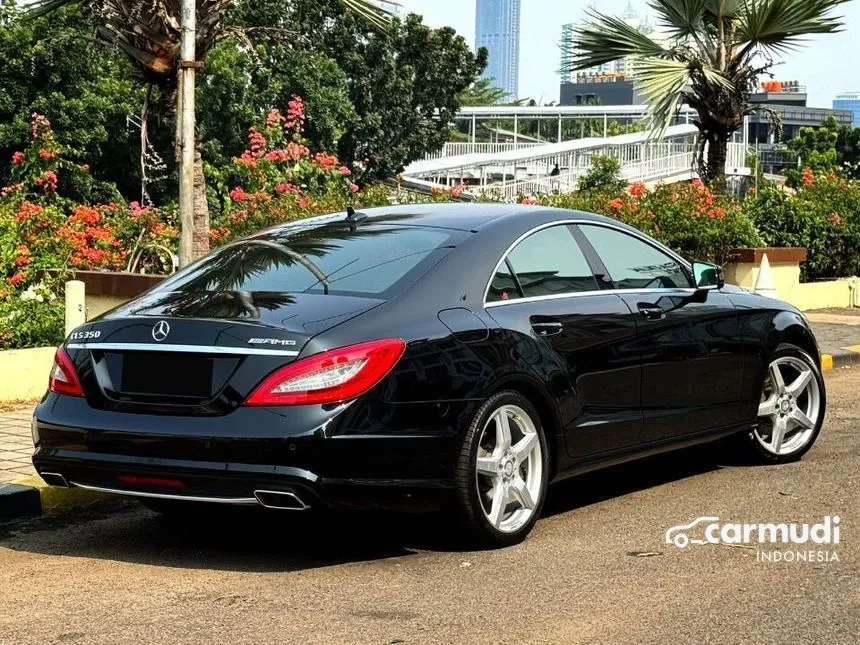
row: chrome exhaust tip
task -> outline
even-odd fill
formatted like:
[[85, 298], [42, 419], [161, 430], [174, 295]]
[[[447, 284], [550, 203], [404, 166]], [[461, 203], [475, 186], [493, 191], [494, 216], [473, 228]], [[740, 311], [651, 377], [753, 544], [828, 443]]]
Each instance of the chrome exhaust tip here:
[[296, 493], [289, 491], [255, 490], [254, 495], [258, 502], [266, 508], [282, 510], [297, 510], [302, 511], [311, 508]]
[[52, 487], [67, 488], [71, 488], [64, 476], [58, 473], [48, 472], [44, 472], [39, 474], [45, 483]]

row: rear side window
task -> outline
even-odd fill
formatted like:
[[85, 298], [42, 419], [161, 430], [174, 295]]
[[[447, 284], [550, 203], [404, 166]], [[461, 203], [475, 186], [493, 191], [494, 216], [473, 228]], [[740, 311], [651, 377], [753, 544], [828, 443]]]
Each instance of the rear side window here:
[[633, 236], [611, 228], [581, 224], [580, 228], [599, 256], [611, 276], [616, 289], [639, 289], [688, 288], [692, 286], [686, 271], [681, 264], [659, 249]]
[[[554, 295], [598, 290], [599, 286], [585, 257], [566, 225], [559, 225], [540, 230], [527, 237], [512, 250], [507, 258], [513, 270], [524, 297], [532, 297]], [[507, 270], [503, 262], [491, 285], [487, 300], [494, 300], [493, 295], [502, 287], [508, 284]], [[512, 299], [519, 296], [519, 292], [504, 290], [508, 297], [494, 299]]]
[[246, 291], [251, 292], [303, 292], [385, 297], [422, 273], [438, 259], [438, 251], [452, 244], [452, 236], [460, 232], [433, 228], [366, 225], [353, 226], [339, 224], [302, 228], [287, 228], [237, 242], [222, 249], [163, 283], [159, 291], [198, 292]]

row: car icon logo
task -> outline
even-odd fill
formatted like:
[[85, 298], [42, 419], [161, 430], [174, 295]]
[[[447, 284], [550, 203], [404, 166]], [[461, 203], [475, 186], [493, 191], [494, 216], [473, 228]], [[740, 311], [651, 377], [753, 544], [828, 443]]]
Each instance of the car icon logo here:
[[159, 342], [164, 340], [168, 335], [170, 331], [170, 327], [167, 321], [162, 320], [157, 322], [154, 326], [152, 330], [152, 336], [154, 340]]
[[719, 517], [705, 516], [696, 519], [688, 524], [682, 525], [674, 526], [667, 530], [665, 536], [665, 544], [674, 544], [677, 548], [682, 549], [691, 544], [707, 544], [710, 542], [706, 539], [692, 538], [685, 532], [701, 524], [719, 522]]

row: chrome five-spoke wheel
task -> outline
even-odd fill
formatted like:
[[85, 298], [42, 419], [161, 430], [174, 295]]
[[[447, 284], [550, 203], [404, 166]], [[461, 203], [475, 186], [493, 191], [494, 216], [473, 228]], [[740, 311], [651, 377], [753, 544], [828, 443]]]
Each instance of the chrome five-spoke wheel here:
[[759, 425], [754, 432], [755, 438], [766, 452], [778, 457], [791, 455], [803, 451], [815, 438], [823, 410], [821, 386], [812, 366], [800, 357], [792, 355], [783, 355], [775, 359], [769, 366], [758, 411]]
[[479, 441], [475, 472], [478, 493], [485, 517], [494, 528], [505, 533], [513, 533], [523, 527], [533, 516], [541, 496], [544, 479], [544, 455], [534, 421], [524, 409], [515, 405], [507, 404], [497, 408], [484, 424]]

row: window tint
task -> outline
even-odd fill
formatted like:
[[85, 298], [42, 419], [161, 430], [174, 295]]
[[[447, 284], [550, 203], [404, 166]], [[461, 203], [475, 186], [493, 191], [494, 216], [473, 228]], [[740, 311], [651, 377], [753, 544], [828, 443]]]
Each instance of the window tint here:
[[668, 255], [647, 243], [628, 234], [605, 227], [584, 225], [580, 228], [605, 265], [617, 289], [687, 288], [691, 286], [690, 280], [682, 266]]
[[506, 263], [503, 263], [496, 272], [487, 295], [487, 301], [492, 302], [511, 299], [520, 297], [519, 288]]
[[540, 230], [525, 239], [512, 250], [508, 258], [519, 282], [525, 297], [530, 297], [599, 290], [597, 282], [583, 254], [566, 225], [560, 225]]
[[236, 291], [263, 292], [314, 292], [336, 294], [379, 296], [398, 285], [413, 270], [420, 271], [423, 262], [432, 260], [429, 256], [436, 250], [449, 244], [453, 232], [440, 229], [368, 225], [353, 227], [341, 224], [281, 229], [227, 246], [163, 283], [160, 290], [179, 292], [213, 292]]

